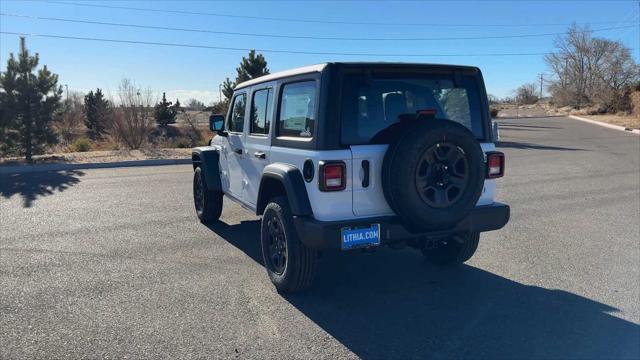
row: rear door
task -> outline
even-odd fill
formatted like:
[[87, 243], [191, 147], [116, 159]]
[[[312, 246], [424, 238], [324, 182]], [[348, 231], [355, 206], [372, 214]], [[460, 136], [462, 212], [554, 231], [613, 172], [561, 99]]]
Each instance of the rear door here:
[[247, 180], [243, 195], [243, 199], [246, 203], [256, 206], [258, 193], [260, 182], [264, 168], [270, 162], [270, 150], [271, 142], [269, 134], [270, 134], [273, 115], [274, 91], [274, 87], [270, 84], [260, 84], [252, 90], [248, 118], [248, 133], [245, 143], [245, 152], [246, 158], [243, 164], [244, 177]]
[[[484, 123], [487, 117], [482, 101], [483, 87], [480, 75], [472, 71], [442, 70], [431, 72], [427, 69], [417, 69], [415, 73], [394, 70], [350, 73], [344, 75], [341, 97], [341, 141], [343, 145], [349, 145], [352, 155], [353, 213], [357, 216], [380, 216], [393, 214], [384, 196], [381, 181], [382, 167], [388, 144], [375, 144], [374, 135], [399, 121], [400, 114], [414, 114], [418, 111], [428, 110], [434, 112], [437, 119], [446, 119], [460, 123], [469, 129], [481, 143], [485, 152], [494, 149], [493, 144], [486, 140]], [[479, 204], [492, 203], [494, 194], [494, 184], [492, 180], [487, 180]]]
[[393, 212], [387, 203], [384, 194], [381, 182], [381, 174], [383, 161], [388, 145], [384, 144], [376, 145], [351, 145], [352, 161], [353, 211], [355, 216], [378, 216], [393, 215]]

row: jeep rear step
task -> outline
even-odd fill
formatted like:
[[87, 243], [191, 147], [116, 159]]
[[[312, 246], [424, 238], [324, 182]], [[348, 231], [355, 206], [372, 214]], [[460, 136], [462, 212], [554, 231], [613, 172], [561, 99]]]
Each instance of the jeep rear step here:
[[457, 233], [470, 232], [483, 232], [501, 229], [508, 221], [510, 216], [510, 209], [508, 205], [500, 203], [493, 203], [492, 205], [478, 206], [453, 228], [444, 230], [419, 233], [414, 233], [410, 231], [394, 216], [377, 217], [347, 221], [318, 221], [310, 217], [294, 217], [294, 223], [300, 239], [308, 247], [314, 249], [341, 249], [341, 229], [347, 227], [367, 226], [374, 224], [380, 224], [380, 238], [381, 244], [387, 244], [419, 238], [441, 237]]

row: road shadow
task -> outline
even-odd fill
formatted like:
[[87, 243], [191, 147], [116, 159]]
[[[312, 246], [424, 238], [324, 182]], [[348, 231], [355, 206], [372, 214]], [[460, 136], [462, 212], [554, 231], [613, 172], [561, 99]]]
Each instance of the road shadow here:
[[510, 131], [508, 132], [514, 131], [518, 132], [519, 131], [529, 131], [537, 132], [546, 131], [549, 129], [562, 129], [558, 127], [546, 126], [542, 126], [518, 124], [500, 123], [500, 130], [505, 131]]
[[260, 227], [260, 220], [250, 220], [246, 221], [242, 221], [239, 224], [229, 225], [222, 221], [218, 221], [204, 225], [219, 236], [224, 239], [247, 255], [260, 265], [264, 265], [259, 241]]
[[[374, 253], [325, 253], [320, 261], [319, 273], [312, 288], [305, 293], [282, 296], [316, 324], [358, 356], [365, 359], [454, 358], [508, 359], [521, 358], [637, 358], [640, 354], [640, 326], [614, 316], [618, 309], [569, 292], [526, 285], [468, 265], [451, 268], [442, 268], [428, 265], [419, 253], [411, 250], [396, 251], [381, 249]], [[209, 228], [262, 265], [262, 259], [258, 241], [259, 221], [247, 221], [237, 225], [214, 224]]]
[[517, 120], [536, 119], [557, 118], [565, 118], [569, 116], [567, 115], [548, 115], [532, 116], [534, 115], [528, 116], [517, 116], [512, 115], [508, 116], [499, 116], [494, 119], [499, 120], [504, 120], [502, 119], [511, 120]]
[[500, 122], [499, 123], [500, 128], [505, 128], [510, 130], [514, 130], [511, 128], [526, 129], [562, 129], [561, 127], [547, 126], [533, 125], [516, 123]]
[[565, 147], [545, 145], [522, 142], [503, 141], [499, 141], [495, 143], [497, 148], [507, 148], [529, 150], [544, 150], [567, 151], [587, 151], [587, 150], [580, 148]]
[[8, 199], [17, 194], [21, 196], [23, 200], [23, 207], [31, 207], [36, 200], [40, 197], [48, 196], [63, 191], [80, 182], [80, 177], [84, 175], [84, 172], [76, 170], [70, 170], [68, 171], [56, 171], [28, 173], [6, 174], [0, 175], [0, 196]]

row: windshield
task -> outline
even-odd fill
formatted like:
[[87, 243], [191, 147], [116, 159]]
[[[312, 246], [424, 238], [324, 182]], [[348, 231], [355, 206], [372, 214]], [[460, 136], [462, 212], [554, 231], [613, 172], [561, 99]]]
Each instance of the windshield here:
[[348, 145], [369, 143], [378, 132], [399, 121], [399, 114], [414, 114], [419, 110], [434, 110], [436, 119], [448, 119], [466, 126], [479, 139], [483, 139], [483, 119], [478, 84], [474, 76], [466, 75], [461, 76], [456, 87], [452, 75], [391, 75], [369, 76], [362, 74], [347, 74], [344, 78], [342, 96], [341, 114], [342, 128], [342, 143]]

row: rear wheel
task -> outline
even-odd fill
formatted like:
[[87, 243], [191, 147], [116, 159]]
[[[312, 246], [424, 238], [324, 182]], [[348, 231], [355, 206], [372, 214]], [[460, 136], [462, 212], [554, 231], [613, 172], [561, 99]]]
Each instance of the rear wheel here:
[[433, 248], [423, 248], [422, 253], [429, 262], [440, 265], [451, 265], [463, 263], [471, 258], [474, 254], [478, 246], [480, 233], [476, 232], [471, 233], [455, 234], [437, 244], [437, 247]]
[[261, 227], [261, 242], [264, 262], [269, 278], [279, 291], [292, 293], [303, 290], [310, 286], [315, 276], [318, 256], [317, 252], [305, 246], [298, 237], [297, 232], [293, 224], [288, 202], [285, 197], [276, 197], [269, 202], [264, 211]]
[[194, 204], [198, 218], [203, 223], [209, 223], [218, 220], [221, 214], [223, 205], [223, 192], [208, 190], [204, 175], [200, 167], [197, 167], [194, 172], [193, 183], [193, 190]]

